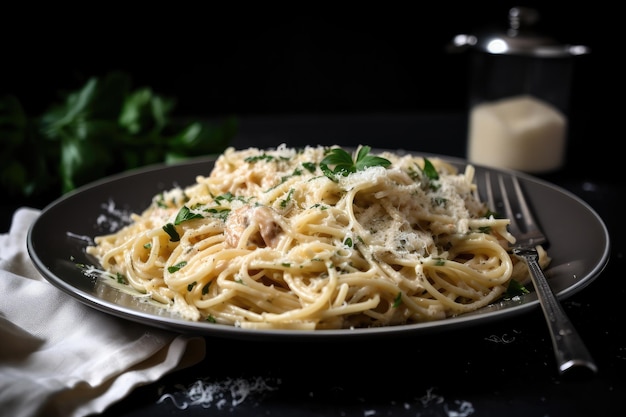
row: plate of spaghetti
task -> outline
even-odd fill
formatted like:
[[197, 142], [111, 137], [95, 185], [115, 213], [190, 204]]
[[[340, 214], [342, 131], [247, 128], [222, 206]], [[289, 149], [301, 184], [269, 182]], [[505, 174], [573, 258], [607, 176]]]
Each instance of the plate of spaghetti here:
[[[441, 155], [360, 147], [318, 146], [291, 148], [283, 144], [274, 148], [227, 149], [220, 155], [198, 158], [171, 165], [155, 165], [109, 177], [70, 192], [47, 206], [29, 230], [27, 248], [35, 266], [50, 283], [91, 307], [125, 319], [180, 332], [236, 338], [301, 337], [328, 338], [365, 336], [449, 329], [500, 319], [539, 307], [525, 266], [505, 249], [515, 240], [506, 229], [509, 221], [485, 206], [475, 179], [490, 169]], [[519, 178], [551, 243], [540, 251], [540, 261], [555, 292], [561, 299], [582, 290], [598, 276], [609, 260], [609, 235], [601, 218], [582, 199], [548, 182], [515, 171], [498, 171]]]

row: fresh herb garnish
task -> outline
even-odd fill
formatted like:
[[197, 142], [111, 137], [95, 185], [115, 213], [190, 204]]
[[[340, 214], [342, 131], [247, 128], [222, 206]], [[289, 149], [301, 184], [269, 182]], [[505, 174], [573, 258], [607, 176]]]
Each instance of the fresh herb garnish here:
[[264, 153], [262, 153], [262, 154], [245, 158], [244, 161], [250, 163], [254, 163], [258, 161], [264, 161], [269, 162], [275, 160], [274, 156]]
[[[177, 272], [179, 270], [187, 264], [187, 262], [186, 261], [182, 261], [180, 262], [167, 268], [168, 272], [171, 273]], [[194, 283], [195, 285], [195, 282]]]
[[503, 298], [510, 299], [521, 295], [528, 294], [531, 292], [527, 288], [515, 279], [510, 280]]
[[424, 158], [424, 168], [418, 167], [422, 173], [422, 189], [427, 190], [425, 189], [437, 190], [440, 186], [439, 179], [439, 175], [436, 169], [432, 163], [428, 158]]
[[394, 299], [393, 308], [398, 308], [402, 302], [402, 294], [400, 291]]
[[429, 159], [425, 158], [424, 161], [424, 166], [422, 170], [426, 177], [430, 179], [431, 180], [437, 180], [439, 179], [439, 175], [436, 169], [432, 163]]
[[237, 200], [239, 201], [246, 202], [245, 198], [240, 196], [236, 196], [229, 192], [227, 192], [223, 194], [218, 196], [214, 196], [214, 201], [221, 206], [222, 202], [231, 202]]
[[293, 194], [295, 190], [292, 188], [291, 188], [288, 193], [287, 197], [283, 200], [280, 203], [281, 208], [286, 208], [288, 204], [292, 199]]
[[392, 163], [385, 158], [369, 154], [371, 147], [367, 146], [363, 146], [358, 149], [356, 157], [353, 161], [351, 154], [341, 148], [336, 147], [329, 150], [326, 155], [320, 163], [320, 167], [325, 175], [331, 180], [336, 181], [339, 176], [346, 176], [352, 173], [364, 170], [370, 167], [381, 166], [386, 168]]
[[118, 272], [117, 274], [116, 272], [116, 281], [120, 284], [128, 285], [128, 281], [126, 277], [122, 274]]
[[175, 226], [171, 223], [167, 223], [167, 224], [163, 226], [163, 230], [170, 236], [170, 241], [174, 242], [178, 242], [180, 240], [180, 236], [177, 231]]
[[314, 173], [316, 169], [316, 165], [314, 163], [310, 162], [303, 162], [303, 167], [309, 171], [309, 172]]
[[502, 219], [505, 217], [500, 214], [491, 210], [492, 209], [488, 209], [484, 216], [485, 218], [489, 218], [492, 216], [496, 219]]
[[210, 213], [213, 218], [215, 218], [219, 219], [223, 221], [226, 221], [231, 211], [230, 209], [222, 209], [218, 210], [214, 208], [211, 208], [206, 210], [209, 214]]
[[177, 215], [174, 224], [178, 225], [183, 222], [195, 219], [203, 218], [202, 214], [197, 213], [193, 213], [187, 206], [182, 206]]

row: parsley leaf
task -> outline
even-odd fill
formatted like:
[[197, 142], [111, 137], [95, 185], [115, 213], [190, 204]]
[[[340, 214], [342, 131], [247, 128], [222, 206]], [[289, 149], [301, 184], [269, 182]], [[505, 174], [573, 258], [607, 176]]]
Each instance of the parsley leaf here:
[[368, 146], [363, 146], [358, 151], [355, 165], [356, 171], [361, 171], [367, 168], [377, 166], [387, 167], [392, 164], [390, 161], [384, 158], [377, 156], [369, 154], [371, 148]]
[[170, 241], [175, 242], [180, 241], [180, 236], [177, 231], [173, 223], [167, 223], [167, 224], [163, 226], [163, 230], [170, 236]]
[[401, 305], [402, 301], [402, 292], [399, 292], [395, 298], [394, 300], [393, 307], [393, 308], [397, 308]]
[[505, 299], [509, 299], [526, 294], [529, 294], [530, 292], [526, 287], [515, 279], [511, 279], [508, 284], [507, 288], [503, 297]]
[[[339, 176], [346, 176], [352, 173], [364, 170], [367, 168], [377, 166], [388, 167], [392, 163], [384, 158], [370, 154], [371, 147], [367, 146], [363, 146], [359, 148], [355, 159], [346, 151], [339, 147], [333, 148], [328, 151], [326, 155], [320, 163], [320, 167], [325, 175], [331, 180], [336, 181]], [[329, 166], [334, 166], [333, 170]]]
[[431, 161], [425, 157], [424, 161], [424, 165], [423, 172], [429, 180], [437, 180], [439, 179], [439, 175]]
[[[169, 266], [167, 269], [169, 273], [173, 273], [176, 272], [186, 265], [187, 263], [186, 261], [182, 261], [172, 266]], [[192, 291], [190, 290], [192, 289], [188, 288], [189, 291]], [[195, 286], [195, 281], [194, 284]]]
[[202, 218], [204, 217], [200, 214], [191, 212], [191, 211], [187, 206], [183, 206], [179, 211], [176, 217], [174, 225], [178, 225], [183, 222], [186, 221], [194, 219]]
[[439, 175], [436, 169], [430, 160], [424, 157], [424, 167], [422, 168], [418, 167], [422, 173], [422, 187], [425, 191], [426, 189], [437, 190], [440, 186], [439, 179]]

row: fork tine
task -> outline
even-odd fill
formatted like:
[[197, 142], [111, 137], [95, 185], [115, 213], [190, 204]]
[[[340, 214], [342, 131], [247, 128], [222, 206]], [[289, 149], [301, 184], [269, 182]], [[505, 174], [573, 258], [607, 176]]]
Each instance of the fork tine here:
[[510, 220], [508, 228], [511, 233], [517, 238], [519, 243], [528, 243], [532, 245], [547, 244], [547, 239], [541, 230], [537, 221], [534, 217], [529, 203], [526, 197], [520, 181], [518, 177], [513, 175], [507, 176], [500, 173], [493, 173], [487, 170], [482, 177], [484, 182], [483, 193], [489, 208], [489, 209]]
[[[509, 230], [513, 235], [521, 233], [517, 224], [515, 215], [509, 199], [506, 186], [505, 186], [503, 177], [501, 174], [497, 174], [495, 179], [492, 179], [490, 170], [484, 173], [484, 190], [486, 201], [488, 208], [499, 216], [503, 216], [510, 219]], [[497, 185], [493, 184], [497, 181]]]
[[[500, 174], [498, 174], [498, 184], [502, 198], [502, 205], [505, 211], [504, 215], [510, 220], [509, 227], [509, 231], [515, 236], [519, 239], [521, 232], [518, 222], [518, 217], [513, 209], [511, 205], [511, 201], [508, 195], [507, 188], [504, 182], [504, 177]], [[523, 201], [523, 195], [522, 198], [518, 201]], [[517, 196], [520, 197], [519, 193]]]
[[496, 211], [496, 204], [493, 193], [493, 188], [491, 184], [491, 176], [489, 171], [488, 171], [484, 173], [484, 178], [485, 184], [484, 188], [486, 195], [486, 200], [489, 210], [494, 211]]
[[521, 216], [518, 216], [524, 224], [526, 233], [535, 232], [540, 231], [537, 224], [527, 202], [519, 181], [517, 177], [513, 176], [512, 180], [515, 192], [521, 213]]
[[523, 230], [518, 230], [518, 238], [524, 240], [526, 244], [531, 245], [547, 244], [548, 242], [547, 238], [541, 230], [537, 221], [534, 216], [518, 178], [512, 175], [511, 179], [515, 192], [515, 200], [517, 203], [519, 211], [512, 213], [518, 229], [520, 228], [520, 224], [518, 222], [522, 223]]

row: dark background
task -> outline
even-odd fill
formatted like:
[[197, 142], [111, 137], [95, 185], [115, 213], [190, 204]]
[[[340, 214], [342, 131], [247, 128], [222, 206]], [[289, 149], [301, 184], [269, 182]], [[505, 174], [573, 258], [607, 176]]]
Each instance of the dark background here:
[[[600, 60], [607, 42], [606, 27], [595, 20], [595, 13], [602, 13], [605, 25], [613, 11], [591, 3], [490, 1], [486, 2], [441, 2], [429, 5], [408, 3], [404, 6], [377, 3], [371, 6], [337, 6], [343, 3], [298, 3], [297, 7], [288, 6], [272, 7], [236, 2], [220, 9], [170, 5], [156, 16], [138, 13], [128, 14], [122, 8], [97, 10], [70, 17], [45, 19], [45, 11], [37, 14], [39, 20], [32, 21], [22, 14], [13, 17], [23, 19], [24, 27], [7, 14], [4, 23], [18, 30], [6, 34], [5, 45], [15, 52], [2, 64], [2, 89], [22, 97], [29, 111], [38, 112], [57, 96], [58, 91], [79, 88], [90, 76], [103, 74], [112, 69], [125, 70], [133, 75], [137, 86], [150, 85], [155, 91], [178, 98], [180, 113], [203, 116], [226, 113], [253, 114], [299, 112], [402, 111], [455, 111], [464, 108], [468, 80], [466, 54], [449, 54], [445, 48], [456, 34], [477, 32], [490, 27], [506, 28], [508, 11], [513, 5], [535, 6], [542, 13], [537, 29], [563, 42], [591, 46], [594, 59]], [[590, 82], [586, 58], [576, 65], [576, 96], [587, 95]]]
[[[19, 12], [4, 4], [0, 19], [0, 94], [15, 93], [32, 116], [40, 113], [63, 92], [78, 89], [91, 77], [122, 69], [133, 76], [135, 86], [151, 86], [155, 92], [178, 99], [177, 115], [207, 118], [236, 115], [256, 118], [253, 138], [273, 136], [256, 117], [272, 116], [267, 129], [275, 129], [282, 115], [315, 114], [360, 114], [351, 121], [367, 120], [367, 113], [418, 114], [419, 126], [431, 127], [428, 136], [442, 142], [450, 135], [431, 132], [445, 120], [457, 120], [467, 112], [469, 55], [447, 53], [446, 46], [457, 33], [472, 33], [491, 25], [506, 26], [508, 10], [515, 5], [535, 6], [542, 14], [539, 29], [566, 43], [589, 45], [592, 54], [576, 60], [572, 85], [570, 153], [565, 178], [555, 182], [589, 202], [607, 220], [612, 240], [611, 263], [595, 284], [566, 304], [568, 313], [589, 342], [601, 369], [600, 378], [587, 383], [550, 378], [552, 354], [539, 310], [512, 326], [507, 322], [496, 328], [451, 335], [440, 343], [418, 340], [416, 358], [437, 358], [442, 346], [455, 347], [460, 339], [473, 356], [455, 355], [451, 361], [431, 361], [420, 368], [427, 377], [405, 390], [420, 393], [435, 381], [450, 398], [470, 398], [480, 410], [509, 415], [584, 415], [594, 411], [611, 412], [611, 405], [622, 406], [623, 335], [619, 305], [606, 300], [607, 286], [617, 300], [623, 299], [623, 204], [622, 155], [616, 148], [622, 146], [624, 118], [622, 14], [614, 2], [516, 2], [508, 1], [371, 3], [353, 2], [349, 8], [338, 2], [301, 2], [269, 6], [253, 2], [230, 2], [227, 7], [213, 3], [144, 3], [141, 10], [129, 10], [129, 4], [95, 3], [44, 6], [24, 5]], [[375, 382], [358, 372], [339, 376], [323, 399], [305, 397], [296, 383], [269, 406], [276, 415], [284, 406], [313, 403], [311, 414], [327, 405], [342, 413], [341, 403], [370, 394], [375, 405], [397, 399], [397, 370], [374, 369]], [[138, 389], [131, 397], [111, 409], [109, 415], [149, 415], [157, 407], [158, 387], [152, 385]], [[230, 363], [207, 363], [164, 378], [158, 386], [195, 380], [198, 375], [230, 373]], [[518, 342], [505, 349], [483, 341], [483, 335], [510, 333], [519, 329]], [[257, 365], [236, 370], [246, 375], [274, 365], [247, 356], [243, 363]], [[438, 146], [458, 155], [460, 125], [454, 122], [455, 139]], [[382, 147], [407, 134], [400, 128], [371, 146]], [[301, 132], [317, 118], [306, 118], [304, 123], [285, 118], [294, 124], [282, 130]], [[285, 348], [269, 345], [255, 353], [270, 359]], [[476, 384], [476, 373], [495, 376], [497, 382], [484, 387]], [[338, 126], [325, 118], [326, 125], [306, 133], [307, 138]], [[2, 212], [2, 231], [7, 231], [14, 205]], [[299, 381], [299, 368], [284, 368], [289, 381]], [[332, 366], [325, 362], [314, 374], [324, 375]], [[331, 391], [336, 384], [351, 388], [349, 393]], [[371, 349], [358, 349], [365, 362], [371, 357]], [[380, 386], [388, 387], [384, 395], [375, 390]], [[349, 133], [350, 124], [336, 130]]]
[[340, 2], [301, 2], [272, 7], [254, 2], [231, 2], [219, 7], [212, 3], [176, 3], [130, 11], [128, 5], [93, 3], [83, 9], [23, 10], [3, 15], [4, 62], [0, 66], [0, 93], [16, 94], [29, 114], [36, 116], [59, 97], [59, 92], [77, 90], [91, 77], [119, 69], [132, 75], [134, 87], [149, 86], [157, 93], [177, 100], [175, 115], [210, 118], [233, 114], [241, 116], [273, 114], [398, 112], [443, 113], [466, 111], [469, 79], [468, 53], [450, 53], [446, 48], [456, 33], [474, 33], [490, 27], [506, 28], [508, 10], [514, 6], [536, 7], [542, 16], [536, 28], [564, 43], [589, 45], [592, 54], [576, 58], [572, 83], [571, 132], [586, 132], [573, 137], [572, 147], [586, 159], [615, 157], [606, 150], [621, 127], [619, 109], [623, 108], [618, 61], [620, 53], [616, 10], [595, 2], [530, 2], [490, 1], [486, 2], [373, 3], [365, 7], [362, 2], [348, 6]]

